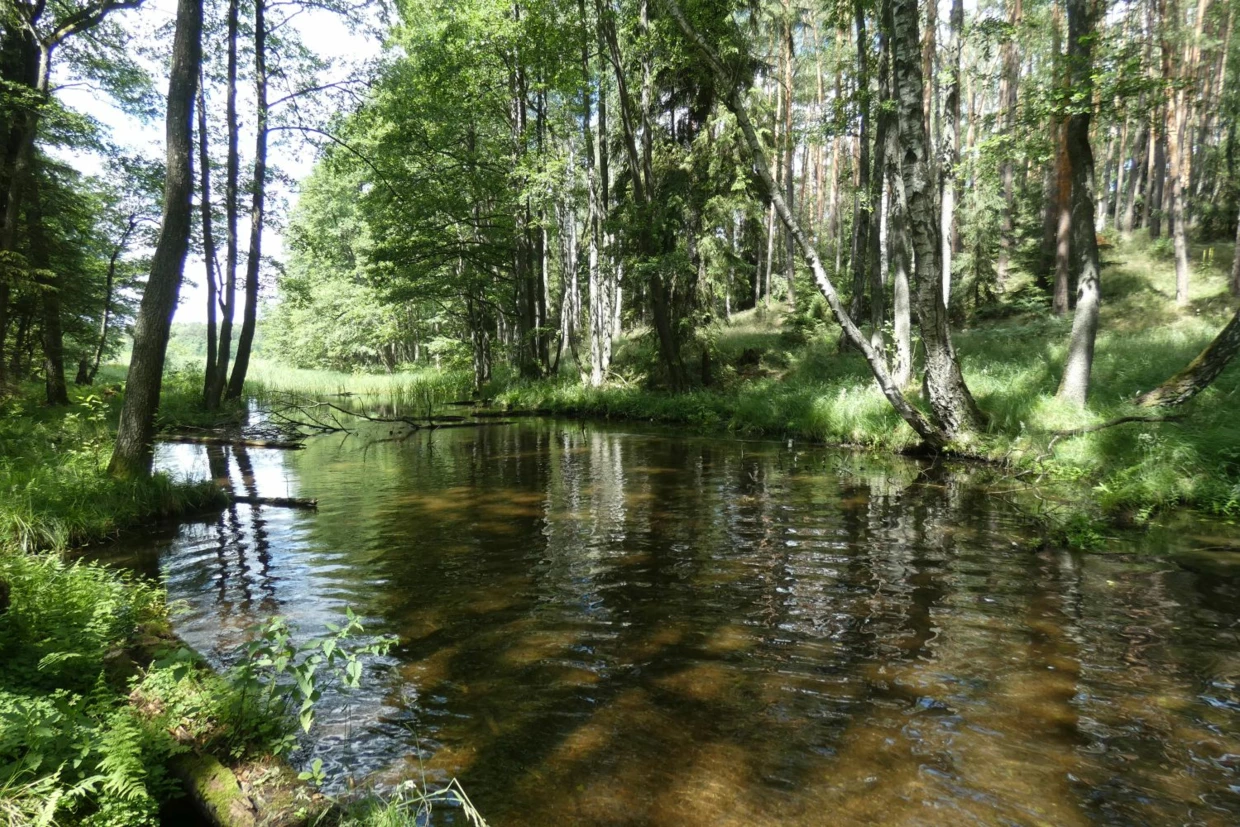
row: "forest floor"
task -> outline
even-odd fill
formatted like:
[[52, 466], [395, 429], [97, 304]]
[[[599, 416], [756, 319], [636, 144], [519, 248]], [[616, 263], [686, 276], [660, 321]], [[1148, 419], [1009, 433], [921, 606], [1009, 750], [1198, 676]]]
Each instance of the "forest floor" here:
[[[1240, 515], [1240, 420], [1234, 413], [1240, 370], [1233, 367], [1181, 411], [1183, 420], [1126, 424], [1072, 436], [1055, 433], [1105, 423], [1121, 416], [1160, 414], [1133, 406], [1132, 400], [1184, 367], [1224, 326], [1236, 307], [1227, 290], [1232, 245], [1196, 246], [1189, 303], [1181, 308], [1174, 303], [1174, 265], [1159, 247], [1134, 239], [1104, 251], [1103, 304], [1089, 404], [1082, 412], [1055, 399], [1072, 319], [1053, 317], [1044, 293], [1027, 280], [1014, 282], [986, 313], [954, 324], [953, 334], [968, 384], [990, 420], [989, 432], [971, 450], [1015, 477], [1093, 491], [1087, 503], [1064, 510], [1053, 521], [1058, 538], [1089, 546], [1099, 522], [1142, 522], [1159, 510], [1181, 504], [1226, 517]], [[777, 305], [736, 314], [713, 334], [711, 385], [673, 395], [645, 388], [642, 378], [656, 360], [650, 335], [635, 335], [618, 343], [610, 384], [593, 389], [572, 378], [532, 383], [511, 381], [495, 393], [500, 403], [519, 408], [539, 408], [566, 415], [639, 420], [677, 424], [703, 430], [759, 435], [901, 452], [915, 445], [915, 436], [883, 398], [858, 352], [839, 349], [839, 328], [832, 322], [794, 323], [785, 309]], [[826, 320], [825, 308], [816, 306], [813, 316]]]

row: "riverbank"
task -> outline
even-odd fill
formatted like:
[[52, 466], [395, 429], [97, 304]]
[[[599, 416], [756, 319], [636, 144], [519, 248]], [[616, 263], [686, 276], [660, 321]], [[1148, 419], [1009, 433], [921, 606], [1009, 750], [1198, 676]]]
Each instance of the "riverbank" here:
[[[237, 667], [216, 673], [173, 634], [164, 590], [118, 569], [72, 559], [65, 553], [110, 540], [122, 531], [225, 507], [229, 496], [213, 481], [189, 482], [158, 475], [146, 480], [119, 481], [106, 474], [122, 398], [122, 371], [104, 368], [95, 387], [72, 387], [69, 407], [46, 408], [39, 385], [31, 383], [0, 400], [0, 550], [0, 820], [13, 827], [54, 823], [122, 827], [182, 823], [184, 809], [165, 813], [165, 807], [187, 795], [207, 822], [227, 825], [320, 823], [362, 826], [412, 824], [420, 803], [443, 803], [447, 794], [404, 789], [394, 798], [353, 798], [338, 803], [316, 793], [314, 772], [297, 774], [282, 757], [296, 745], [297, 711], [306, 727], [313, 708], [294, 691], [272, 692], [302, 670], [312, 693], [326, 681], [357, 681], [347, 665], [359, 656], [377, 653], [392, 642], [359, 637], [363, 629], [351, 616], [316, 642], [317, 650], [296, 648], [278, 617], [260, 629]], [[199, 378], [193, 371], [171, 371], [165, 379], [160, 414], [162, 428], [239, 423], [243, 406], [208, 414], [198, 405]]]
[[[972, 450], [1003, 469], [1003, 477], [1070, 488], [1075, 503], [1054, 519], [1067, 540], [1088, 540], [1089, 523], [1142, 523], [1159, 511], [1180, 505], [1227, 517], [1240, 514], [1240, 422], [1234, 415], [1234, 400], [1240, 390], [1240, 370], [1228, 370], [1170, 421], [1129, 423], [1078, 433], [1127, 416], [1147, 417], [1165, 412], [1136, 408], [1131, 401], [1183, 367], [1214, 337], [1235, 310], [1226, 283], [1230, 251], [1197, 256], [1190, 302], [1182, 308], [1174, 305], [1174, 269], [1142, 243], [1130, 242], [1108, 252], [1102, 313], [1089, 406], [1080, 412], [1055, 399], [1072, 318], [1055, 318], [1032, 285], [1014, 285], [992, 314], [957, 326], [954, 336], [968, 384], [991, 421], [989, 430]], [[610, 384], [593, 389], [571, 377], [555, 381], [502, 383], [492, 391], [501, 406], [544, 409], [556, 414], [667, 423], [702, 431], [765, 436], [901, 453], [916, 444], [915, 437], [878, 391], [860, 354], [838, 348], [838, 328], [818, 318], [812, 323], [791, 319], [779, 306], [738, 314], [717, 329], [712, 345], [713, 375], [709, 386], [677, 395], [650, 390], [641, 381], [643, 366], [653, 362], [652, 344], [638, 336], [619, 343]]]
[[[161, 474], [145, 480], [121, 481], [106, 474], [122, 399], [119, 371], [112, 371], [93, 387], [71, 386], [71, 405], [52, 409], [43, 404], [40, 385], [30, 384], [0, 402], [0, 514], [0, 550], [59, 552], [107, 540], [124, 528], [224, 506], [226, 499], [219, 487], [209, 482], [179, 483]], [[185, 407], [186, 382], [171, 376], [164, 397], [166, 409]]]
[[[185, 483], [160, 475], [145, 480], [119, 481], [106, 473], [121, 403], [119, 371], [109, 370], [91, 387], [71, 386], [71, 405], [52, 409], [43, 404], [41, 386], [32, 383], [0, 401], [0, 573], [0, 811], [8, 824], [79, 823], [97, 825], [157, 824], [161, 807], [177, 787], [169, 767], [194, 747], [194, 739], [181, 735], [227, 707], [227, 694], [206, 690], [212, 676], [159, 667], [159, 661], [181, 647], [172, 634], [163, 590], [133, 577], [101, 566], [67, 560], [64, 552], [109, 540], [125, 529], [222, 507], [228, 499], [213, 482]], [[183, 404], [184, 384], [172, 376], [165, 395], [171, 409]]]

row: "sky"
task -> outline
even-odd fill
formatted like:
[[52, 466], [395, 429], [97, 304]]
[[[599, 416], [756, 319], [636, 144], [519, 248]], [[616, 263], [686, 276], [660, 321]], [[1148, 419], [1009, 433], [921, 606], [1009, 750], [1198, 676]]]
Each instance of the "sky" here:
[[[354, 32], [337, 16], [319, 9], [305, 9], [295, 15], [289, 24], [297, 29], [308, 48], [336, 65], [320, 79], [328, 83], [342, 80], [350, 75], [350, 67], [378, 56], [382, 45], [374, 34]], [[122, 112], [94, 88], [84, 85], [67, 85], [56, 94], [66, 106], [92, 116], [106, 127], [111, 140], [128, 151], [162, 159], [164, 152], [164, 119], [147, 122]], [[206, 322], [206, 292], [204, 266], [201, 257], [192, 255], [188, 261], [174, 322]], [[315, 148], [301, 141], [273, 140], [269, 142], [269, 165], [277, 168], [296, 181], [308, 176], [317, 157]], [[146, 31], [174, 21], [176, 0], [148, 0], [139, 10], [126, 12], [120, 20], [127, 26], [140, 23]], [[99, 174], [103, 161], [98, 155], [79, 153], [61, 155], [85, 174]], [[263, 238], [264, 257], [280, 259], [283, 249], [279, 228], [268, 225]], [[297, 193], [274, 181], [269, 186], [268, 210], [281, 199], [292, 207]], [[245, 85], [239, 92], [238, 109], [243, 122], [253, 123], [253, 94]], [[243, 128], [239, 136], [244, 164], [252, 153], [254, 132]], [[248, 199], [244, 199], [238, 232], [243, 246], [248, 238]], [[239, 290], [236, 318], [240, 319], [245, 299]], [[223, 48], [223, 44], [204, 43], [205, 49]], [[166, 93], [166, 80], [160, 80], [159, 93]], [[166, 75], [166, 66], [156, 70], [158, 78]], [[284, 93], [273, 88], [269, 100]], [[218, 202], [219, 184], [212, 193]]]

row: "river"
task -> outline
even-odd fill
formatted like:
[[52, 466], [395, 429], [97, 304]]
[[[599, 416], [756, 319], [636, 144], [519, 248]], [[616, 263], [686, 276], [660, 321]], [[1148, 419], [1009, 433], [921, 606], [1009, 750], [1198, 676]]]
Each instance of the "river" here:
[[311, 637], [351, 606], [372, 633], [400, 636], [391, 656], [370, 661], [360, 691], [328, 693], [317, 729], [296, 759], [323, 758], [336, 787], [424, 778], [432, 787], [456, 776], [494, 827], [514, 825], [1237, 824], [1240, 817], [1240, 539], [1226, 527], [1192, 522], [1085, 554], [1046, 547], [1008, 497], [976, 481], [971, 471], [772, 442], [750, 442], [529, 419], [516, 424], [403, 434], [375, 424], [356, 434], [314, 437], [304, 451], [162, 445], [156, 462], [168, 472], [221, 477], [265, 496], [318, 497], [318, 512], [241, 505], [213, 517], [126, 539], [105, 556], [159, 578], [181, 608], [173, 625], [183, 638], [218, 664], [227, 663], [253, 623], [280, 613]]

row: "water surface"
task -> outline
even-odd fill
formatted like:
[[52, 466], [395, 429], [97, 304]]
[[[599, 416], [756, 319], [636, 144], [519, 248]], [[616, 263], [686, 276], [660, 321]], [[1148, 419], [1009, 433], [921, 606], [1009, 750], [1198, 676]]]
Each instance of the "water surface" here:
[[362, 692], [329, 696], [322, 725], [300, 760], [321, 756], [338, 779], [460, 781], [493, 825], [1240, 824], [1240, 566], [1236, 540], [1200, 524], [1088, 556], [1045, 548], [1006, 498], [971, 480], [969, 472], [783, 445], [640, 433], [568, 423], [532, 422], [402, 436], [377, 426], [356, 436], [317, 436], [303, 452], [162, 446], [158, 462], [165, 468], [221, 477], [269, 496], [318, 497], [318, 512], [237, 506], [221, 516], [129, 542], [112, 554], [162, 577], [171, 599], [184, 602], [176, 629], [191, 645], [222, 662], [253, 623], [278, 612], [310, 634], [351, 605], [373, 632], [400, 636], [392, 657], [372, 663]]

